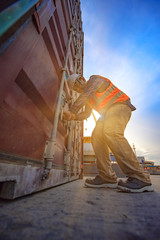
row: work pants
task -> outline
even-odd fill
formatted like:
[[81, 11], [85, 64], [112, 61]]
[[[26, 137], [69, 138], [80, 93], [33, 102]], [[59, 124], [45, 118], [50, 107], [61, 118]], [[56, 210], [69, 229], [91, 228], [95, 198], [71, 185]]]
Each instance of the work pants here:
[[111, 165], [111, 161], [109, 151], [109, 147], [113, 154], [119, 166], [123, 172], [127, 177], [131, 177], [136, 178], [146, 183], [150, 183], [150, 176], [148, 172], [144, 171], [143, 167], [139, 163], [136, 156], [124, 135], [124, 131], [129, 120], [131, 116], [131, 110], [129, 106], [121, 103], [117, 103], [110, 107], [102, 117], [98, 120], [95, 128], [93, 131], [91, 139], [93, 148], [97, 158], [97, 167], [99, 171], [99, 175], [105, 180], [112, 183], [117, 181], [117, 177], [115, 172], [112, 169]]

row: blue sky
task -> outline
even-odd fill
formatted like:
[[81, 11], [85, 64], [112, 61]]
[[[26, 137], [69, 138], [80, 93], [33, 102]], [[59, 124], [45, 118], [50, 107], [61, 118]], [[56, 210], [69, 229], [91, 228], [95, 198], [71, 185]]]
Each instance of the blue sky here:
[[137, 110], [133, 112], [132, 117], [126, 129], [125, 135], [131, 144], [135, 143], [137, 155], [145, 156], [146, 160], [153, 160], [156, 164], [160, 164], [160, 0], [98, 0], [81, 0], [81, 5], [84, 36], [84, 77], [88, 80], [90, 75], [97, 74], [107, 77], [113, 81], [113, 83], [128, 95], [130, 96], [132, 103], [136, 106]]

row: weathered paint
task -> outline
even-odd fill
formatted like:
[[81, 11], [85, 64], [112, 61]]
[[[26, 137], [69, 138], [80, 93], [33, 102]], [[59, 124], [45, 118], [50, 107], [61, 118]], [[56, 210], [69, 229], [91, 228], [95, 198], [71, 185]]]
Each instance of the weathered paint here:
[[39, 1], [37, 0], [20, 0], [22, 1], [18, 1], [13, 4], [8, 8], [5, 9], [0, 16], [0, 36], [2, 35], [19, 19], [30, 9]]
[[[70, 170], [66, 178], [66, 168], [65, 157], [67, 152], [69, 128], [69, 124], [59, 119], [56, 137], [56, 145], [53, 166], [49, 179], [42, 182], [41, 177], [45, 163], [44, 160], [44, 151], [46, 142], [50, 137], [52, 131], [57, 98], [59, 90], [61, 78], [61, 69], [63, 69], [69, 35], [69, 30], [72, 24], [72, 17], [74, 9], [76, 18], [74, 25], [76, 29], [70, 45], [70, 51], [66, 74], [67, 77], [75, 70], [77, 49], [81, 43], [79, 65], [75, 72], [83, 73], [83, 36], [80, 9], [80, 1], [62, 0], [53, 1], [51, 0], [43, 0], [40, 5], [35, 7], [39, 22], [35, 22], [34, 14], [27, 16], [27, 20], [23, 18], [9, 29], [10, 34], [5, 36], [6, 40], [2, 46], [0, 62], [0, 134], [0, 150], [1, 154], [0, 159], [0, 197], [6, 197], [7, 193], [1, 189], [8, 185], [9, 198], [14, 198], [60, 184], [78, 178], [81, 174], [81, 167], [83, 159], [83, 146], [82, 142], [83, 128], [82, 122], [77, 124], [78, 128], [73, 126], [72, 141], [69, 157], [70, 161], [68, 166]], [[65, 80], [64, 93], [65, 100], [69, 100], [71, 94]], [[40, 163], [39, 166], [32, 164], [23, 164], [26, 158], [34, 162]], [[66, 103], [64, 108], [69, 108]], [[16, 175], [16, 179], [11, 178]], [[20, 181], [16, 180], [20, 178]]]
[[30, 166], [16, 165], [11, 164], [10, 167], [8, 164], [2, 163], [1, 163], [0, 167], [1, 173], [0, 180], [0, 187], [1, 189], [0, 194], [0, 198], [7, 199], [14, 199], [21, 196], [29, 194], [52, 187], [72, 181], [77, 179], [77, 176], [73, 176], [67, 177], [65, 175], [65, 170], [53, 169], [50, 172], [50, 177], [45, 181], [42, 180], [42, 178], [43, 168]]

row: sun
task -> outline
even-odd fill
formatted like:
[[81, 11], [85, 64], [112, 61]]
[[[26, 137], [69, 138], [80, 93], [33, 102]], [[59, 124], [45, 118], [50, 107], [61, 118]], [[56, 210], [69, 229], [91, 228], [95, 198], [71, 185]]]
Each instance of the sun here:
[[95, 111], [93, 109], [91, 116], [86, 120], [84, 120], [84, 136], [91, 136], [93, 130], [96, 124], [96, 122], [100, 115]]

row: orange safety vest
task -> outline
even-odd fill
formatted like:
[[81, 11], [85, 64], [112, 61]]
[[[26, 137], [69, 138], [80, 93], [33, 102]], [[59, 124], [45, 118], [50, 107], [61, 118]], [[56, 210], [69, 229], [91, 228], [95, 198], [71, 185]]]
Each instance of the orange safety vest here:
[[89, 106], [99, 112], [100, 112], [104, 109], [108, 109], [112, 104], [119, 102], [123, 102], [129, 99], [129, 97], [123, 92], [114, 85], [113, 84], [109, 79], [102, 77], [104, 79], [111, 84], [109, 86], [104, 92], [99, 93], [97, 92], [93, 93], [95, 94], [89, 99], [88, 104]]

